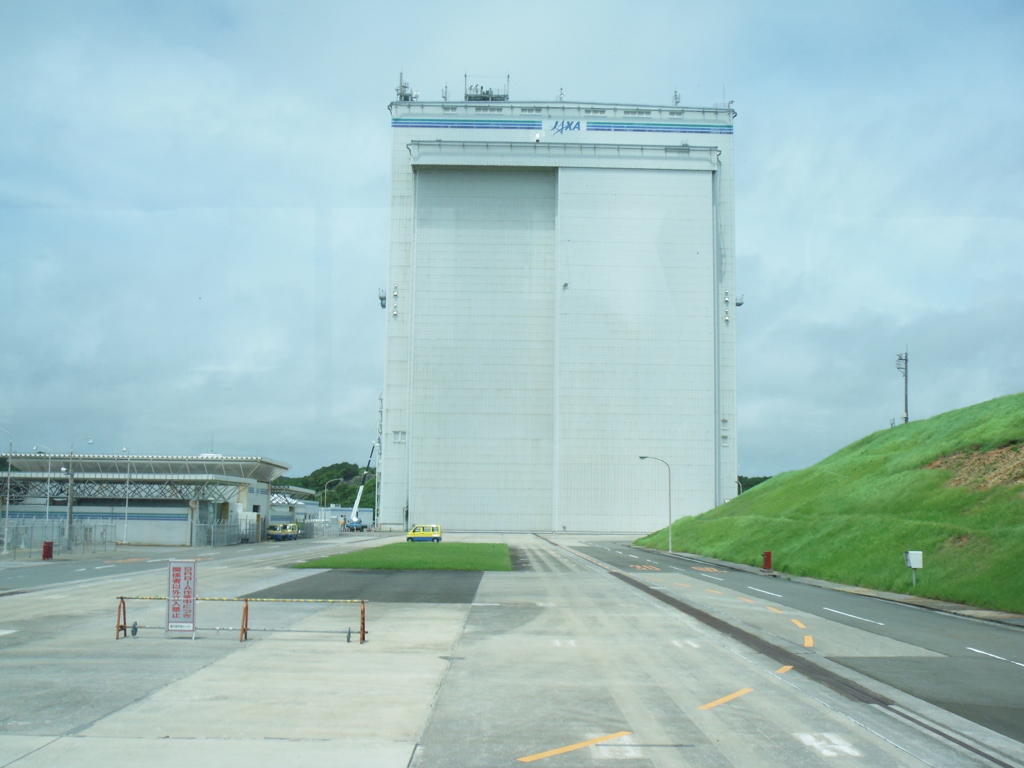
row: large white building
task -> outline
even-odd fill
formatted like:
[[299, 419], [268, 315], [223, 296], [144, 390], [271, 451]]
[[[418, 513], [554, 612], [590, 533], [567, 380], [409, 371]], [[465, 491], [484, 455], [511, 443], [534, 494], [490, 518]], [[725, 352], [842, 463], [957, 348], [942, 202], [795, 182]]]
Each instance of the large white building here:
[[733, 111], [729, 106], [704, 108], [494, 100], [428, 103], [402, 99], [390, 105], [393, 138], [391, 244], [387, 298], [387, 357], [383, 403], [379, 523], [387, 529], [428, 522], [463, 530], [600, 531], [646, 532], [666, 525], [669, 474], [664, 465], [638, 456], [655, 456], [670, 464], [672, 516], [699, 514], [736, 495]]

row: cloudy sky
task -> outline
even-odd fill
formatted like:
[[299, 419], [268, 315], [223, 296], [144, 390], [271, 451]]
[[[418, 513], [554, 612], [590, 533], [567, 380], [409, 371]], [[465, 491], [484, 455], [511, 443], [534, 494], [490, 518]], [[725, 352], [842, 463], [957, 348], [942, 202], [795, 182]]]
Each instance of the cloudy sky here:
[[0, 426], [14, 434], [16, 452], [42, 445], [61, 453], [77, 438], [93, 437], [96, 452], [257, 454], [284, 460], [299, 475], [332, 461], [363, 461], [376, 434], [385, 319], [376, 297], [386, 278], [390, 102], [401, 70], [423, 99], [437, 99], [445, 83], [458, 93], [465, 71], [477, 79], [510, 75], [513, 99], [566, 100], [667, 104], [676, 89], [687, 106], [734, 100], [736, 120], [738, 286], [746, 301], [739, 313], [740, 473], [757, 476], [805, 466], [901, 415], [903, 394], [895, 354], [910, 346], [912, 419], [1024, 389], [1024, 8], [1017, 2], [692, 3], [618, 2], [413, 3], [279, 2], [66, 2], [0, 1]]

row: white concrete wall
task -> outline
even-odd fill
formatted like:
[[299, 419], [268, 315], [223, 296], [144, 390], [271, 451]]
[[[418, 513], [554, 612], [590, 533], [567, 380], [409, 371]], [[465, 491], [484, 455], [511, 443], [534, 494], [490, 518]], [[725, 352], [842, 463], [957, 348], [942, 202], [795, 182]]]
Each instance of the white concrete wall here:
[[715, 310], [711, 178], [710, 172], [563, 168], [559, 177], [559, 283], [558, 336], [558, 492], [555, 528], [571, 530], [651, 530], [667, 523], [667, 470], [657, 461], [640, 462], [639, 455], [655, 455], [669, 462], [674, 470], [673, 515], [693, 515], [715, 506]]
[[410, 506], [419, 522], [439, 520], [454, 528], [491, 529], [515, 520], [514, 528], [543, 529], [550, 525], [553, 418], [553, 337], [556, 176], [554, 169], [497, 169], [451, 168], [421, 170], [416, 173], [416, 217], [413, 292], [415, 325], [412, 341], [408, 434]]

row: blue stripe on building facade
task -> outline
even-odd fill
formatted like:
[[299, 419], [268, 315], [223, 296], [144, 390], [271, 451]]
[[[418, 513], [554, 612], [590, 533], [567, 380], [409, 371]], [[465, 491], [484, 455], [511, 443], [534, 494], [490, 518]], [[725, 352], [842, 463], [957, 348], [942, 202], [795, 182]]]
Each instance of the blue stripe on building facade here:
[[408, 119], [396, 118], [392, 120], [392, 127], [413, 128], [460, 128], [483, 129], [507, 129], [542, 130], [542, 121], [530, 121], [452, 120]]
[[593, 121], [587, 123], [587, 130], [601, 132], [635, 132], [658, 133], [690, 133], [713, 134], [733, 134], [732, 126], [722, 125], [651, 123], [637, 123], [601, 122]]
[[[641, 123], [614, 122], [610, 121], [582, 121], [586, 131], [603, 132], [679, 133], [714, 134], [733, 134], [732, 125], [704, 124]], [[392, 122], [392, 128], [438, 128], [471, 129], [543, 130], [543, 121], [443, 120], [395, 118]]]
[[[156, 513], [152, 514], [129, 512], [128, 517], [129, 521], [135, 520], [142, 521], [188, 521], [190, 516], [186, 513]], [[124, 520], [124, 513], [116, 511], [99, 513], [95, 512], [83, 512], [76, 508], [73, 515], [74, 519], [107, 520]], [[12, 511], [11, 516], [17, 518], [47, 519], [45, 511]], [[49, 513], [49, 520], [54, 521], [66, 520], [66, 510], [56, 508]]]

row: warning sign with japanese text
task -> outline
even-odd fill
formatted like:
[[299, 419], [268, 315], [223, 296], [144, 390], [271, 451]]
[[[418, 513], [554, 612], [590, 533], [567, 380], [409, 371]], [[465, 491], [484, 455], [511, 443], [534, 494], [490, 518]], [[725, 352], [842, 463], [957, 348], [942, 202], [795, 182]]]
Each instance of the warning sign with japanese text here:
[[178, 560], [169, 560], [168, 568], [167, 631], [177, 631], [194, 632], [196, 628], [195, 610], [196, 602], [196, 561]]

